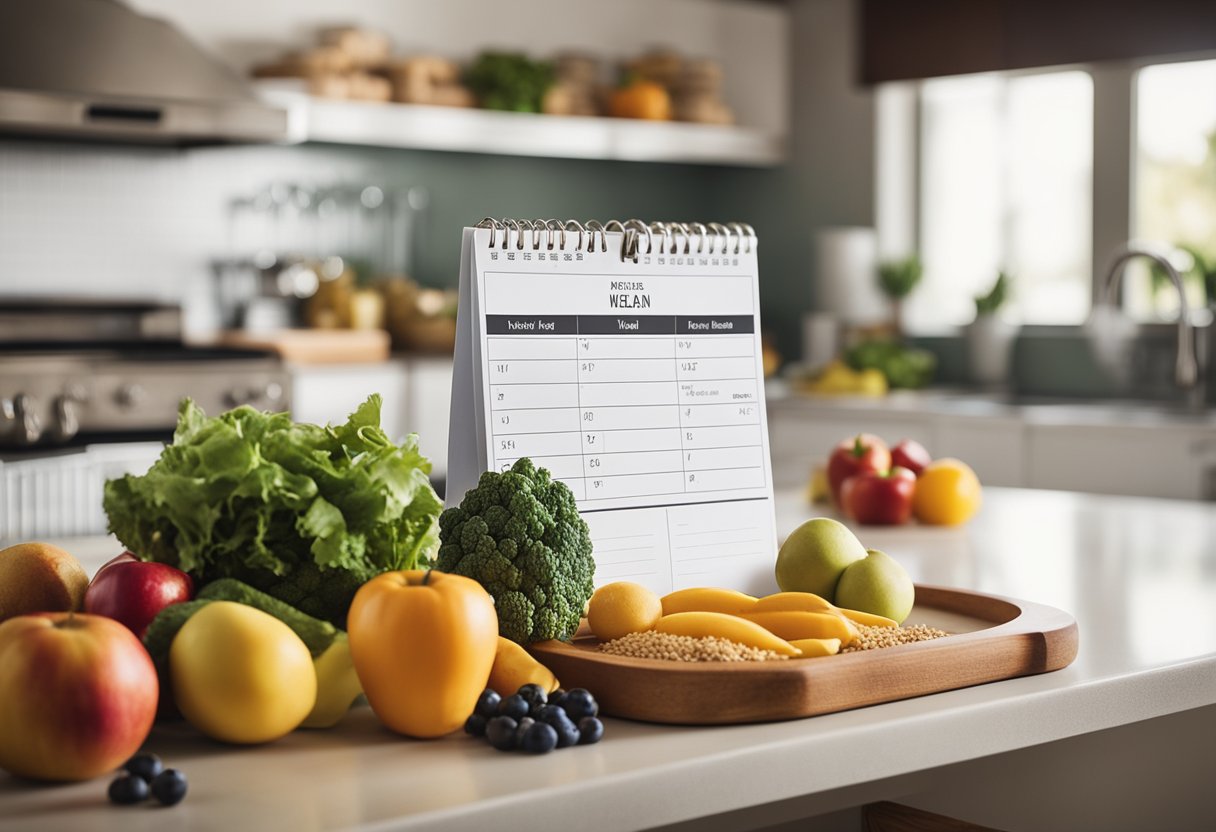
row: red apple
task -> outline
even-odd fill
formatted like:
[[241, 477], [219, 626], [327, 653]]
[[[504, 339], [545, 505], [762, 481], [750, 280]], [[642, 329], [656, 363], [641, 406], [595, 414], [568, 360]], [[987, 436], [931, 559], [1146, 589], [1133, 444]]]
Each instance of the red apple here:
[[99, 568], [93, 577], [94, 580], [104, 570], [114, 565], [121, 563], [134, 562], [139, 560], [133, 553], [128, 550], [124, 550], [121, 554], [108, 561]]
[[126, 627], [105, 617], [77, 613], [43, 613], [12, 618], [0, 625], [0, 753], [0, 768], [22, 777], [47, 780], [85, 780], [114, 770], [140, 748], [152, 727], [158, 700], [158, 681], [151, 659], [142, 644]]
[[891, 467], [891, 457], [886, 445], [880, 437], [864, 433], [841, 442], [832, 453], [829, 459], [827, 472], [830, 492], [834, 503], [841, 506], [841, 488], [845, 480], [858, 473], [869, 471], [885, 471]]
[[843, 484], [841, 496], [842, 507], [847, 516], [864, 525], [902, 525], [910, 520], [917, 476], [909, 469], [897, 466], [885, 472], [865, 471], [848, 478]]
[[85, 594], [84, 603], [85, 612], [114, 619], [127, 626], [137, 637], [142, 638], [147, 627], [160, 611], [169, 605], [191, 600], [194, 593], [193, 581], [187, 573], [169, 565], [132, 559], [127, 560], [121, 555], [102, 567], [94, 577]]
[[914, 440], [903, 439], [891, 449], [891, 460], [893, 466], [900, 466], [909, 470], [919, 477], [924, 468], [932, 462], [932, 457], [924, 446]]

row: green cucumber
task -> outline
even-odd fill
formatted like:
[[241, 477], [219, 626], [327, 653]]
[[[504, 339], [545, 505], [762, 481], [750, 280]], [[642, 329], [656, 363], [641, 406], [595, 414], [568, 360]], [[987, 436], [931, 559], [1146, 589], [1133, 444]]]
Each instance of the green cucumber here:
[[158, 667], [167, 666], [170, 645], [181, 628], [194, 613], [213, 601], [230, 601], [250, 606], [272, 616], [286, 624], [304, 643], [315, 659], [328, 649], [340, 631], [330, 623], [312, 617], [271, 596], [235, 579], [226, 578], [214, 581], [204, 586], [192, 601], [174, 604], [163, 609], [149, 625], [143, 639], [145, 646]]
[[312, 617], [283, 602], [236, 579], [224, 578], [205, 585], [196, 595], [196, 600], [220, 600], [236, 602], [253, 607], [269, 614], [283, 622], [296, 633], [305, 644], [314, 658], [323, 653], [333, 642], [339, 631], [333, 624]]

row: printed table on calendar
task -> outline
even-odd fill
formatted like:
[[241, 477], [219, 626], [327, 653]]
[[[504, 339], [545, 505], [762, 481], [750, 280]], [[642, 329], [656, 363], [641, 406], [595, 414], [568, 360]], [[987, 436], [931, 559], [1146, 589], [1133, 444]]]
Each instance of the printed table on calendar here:
[[722, 315], [486, 315], [486, 343], [494, 468], [504, 470], [524, 455], [570, 486], [584, 510], [593, 509], [596, 502], [625, 496], [651, 498], [658, 504], [666, 497], [765, 487], [764, 438], [753, 316]]

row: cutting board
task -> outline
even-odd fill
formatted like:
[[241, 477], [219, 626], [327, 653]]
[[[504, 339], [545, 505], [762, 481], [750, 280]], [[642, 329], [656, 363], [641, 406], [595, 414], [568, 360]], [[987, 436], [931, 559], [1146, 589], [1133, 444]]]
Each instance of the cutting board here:
[[949, 637], [899, 646], [819, 658], [764, 662], [686, 663], [602, 654], [593, 636], [583, 634], [571, 643], [547, 642], [530, 647], [535, 656], [555, 673], [565, 688], [583, 687], [593, 692], [604, 714], [649, 722], [677, 724], [726, 724], [774, 721], [808, 717], [1060, 669], [1074, 661], [1079, 644], [1076, 622], [1069, 614], [1049, 606], [956, 589], [917, 585], [915, 607], [906, 624], [927, 624], [951, 633]]
[[272, 331], [252, 333], [236, 330], [223, 332], [220, 341], [229, 346], [275, 351], [284, 361], [295, 364], [376, 363], [386, 361], [390, 354], [390, 336], [385, 330], [313, 329], [285, 329]]

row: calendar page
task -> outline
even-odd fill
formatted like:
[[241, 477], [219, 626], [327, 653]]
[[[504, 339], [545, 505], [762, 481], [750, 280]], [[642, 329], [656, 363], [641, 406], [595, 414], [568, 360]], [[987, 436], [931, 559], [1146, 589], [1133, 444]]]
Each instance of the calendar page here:
[[477, 338], [472, 350], [479, 366], [479, 447], [485, 469], [504, 470], [525, 455], [570, 487], [591, 529], [599, 583], [630, 579], [664, 592], [687, 586], [719, 585], [758, 590], [770, 588], [775, 554], [771, 472], [766, 424], [755, 252], [689, 258], [653, 253], [624, 262], [617, 251], [518, 251], [489, 245], [489, 232], [478, 232], [474, 248]]

